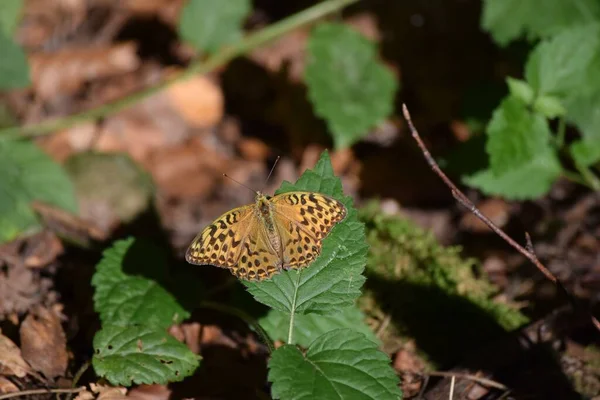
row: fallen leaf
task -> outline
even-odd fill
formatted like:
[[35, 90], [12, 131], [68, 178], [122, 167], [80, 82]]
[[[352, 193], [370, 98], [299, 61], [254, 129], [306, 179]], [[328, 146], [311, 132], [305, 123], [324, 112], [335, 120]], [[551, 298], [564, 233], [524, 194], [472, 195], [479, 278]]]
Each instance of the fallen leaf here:
[[59, 317], [51, 311], [43, 307], [39, 306], [33, 309], [25, 319], [20, 328], [20, 334], [23, 357], [31, 366], [34, 369], [40, 372], [48, 378], [53, 378], [64, 375], [67, 367], [68, 359], [66, 344], [66, 338]]
[[13, 393], [19, 391], [19, 388], [13, 383], [5, 377], [0, 376], [0, 394]]
[[13, 375], [22, 378], [32, 371], [27, 363], [22, 356], [21, 350], [8, 338], [0, 333], [0, 374], [5, 375]]
[[44, 302], [51, 302], [56, 293], [51, 290], [53, 284], [51, 279], [46, 277], [42, 277], [38, 271], [26, 268], [22, 265], [9, 266], [5, 271], [0, 270], [0, 319], [14, 314], [22, 314], [28, 311], [31, 307]]
[[31, 77], [34, 89], [40, 100], [50, 100], [60, 94], [72, 94], [81, 88], [84, 83], [91, 80], [136, 70], [140, 64], [136, 53], [137, 49], [135, 43], [129, 42], [106, 47], [69, 48], [50, 53], [34, 53], [29, 56], [29, 62], [31, 69]]
[[62, 243], [54, 233], [49, 231], [42, 231], [27, 240], [25, 248], [23, 250], [23, 261], [25, 266], [29, 268], [42, 268], [48, 265], [56, 259], [64, 250]]
[[[510, 204], [503, 200], [498, 198], [489, 198], [479, 203], [478, 207], [482, 214], [489, 218], [496, 226], [500, 228], [504, 227], [510, 218]], [[473, 233], [492, 233], [490, 228], [471, 212], [466, 212], [461, 219], [460, 224], [461, 228]]]
[[258, 139], [254, 138], [242, 138], [237, 144], [238, 150], [244, 159], [255, 161], [264, 161], [269, 156], [270, 152], [269, 146], [262, 141]]
[[60, 236], [69, 238], [69, 239], [85, 245], [89, 245], [94, 240], [100, 241], [106, 239], [107, 233], [91, 222], [83, 219], [78, 216], [55, 206], [39, 201], [35, 201], [31, 203], [33, 209], [41, 218], [43, 225]]
[[224, 97], [221, 88], [211, 79], [205, 76], [199, 75], [186, 80], [173, 84], [166, 89], [165, 93], [177, 113], [187, 122], [191, 125], [197, 128], [209, 128], [220, 122], [223, 117], [224, 111]]
[[157, 384], [153, 385], [141, 385], [135, 388], [130, 390], [127, 397], [130, 399], [139, 400], [169, 400], [171, 396], [172, 392], [166, 385], [160, 385]]

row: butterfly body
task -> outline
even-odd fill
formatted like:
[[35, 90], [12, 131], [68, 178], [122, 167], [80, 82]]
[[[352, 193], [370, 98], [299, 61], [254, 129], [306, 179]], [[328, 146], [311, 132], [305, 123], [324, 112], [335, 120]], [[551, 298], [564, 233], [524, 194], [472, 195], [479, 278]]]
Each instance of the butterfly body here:
[[345, 206], [337, 200], [318, 193], [296, 191], [270, 197], [258, 192], [254, 204], [238, 207], [222, 215], [206, 228], [193, 240], [186, 253], [186, 259], [189, 263], [202, 265], [207, 264], [229, 269], [237, 277], [249, 280], [259, 280], [268, 279], [283, 269], [299, 269], [307, 266], [320, 254], [322, 241], [329, 233], [334, 226], [345, 218], [347, 212]]

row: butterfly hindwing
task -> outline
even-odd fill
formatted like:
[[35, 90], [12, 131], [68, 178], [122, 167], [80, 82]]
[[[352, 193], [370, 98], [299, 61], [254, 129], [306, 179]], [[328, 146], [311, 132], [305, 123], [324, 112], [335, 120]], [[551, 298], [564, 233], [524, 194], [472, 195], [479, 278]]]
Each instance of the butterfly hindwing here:
[[200, 265], [211, 265], [229, 269], [237, 278], [252, 280], [260, 280], [267, 279], [280, 270], [282, 263], [279, 256], [272, 251], [264, 226], [254, 213], [254, 204], [234, 209], [222, 215], [209, 225], [193, 240], [186, 253], [186, 260], [190, 263]]
[[311, 192], [289, 192], [275, 196], [271, 200], [274, 206], [274, 219], [279, 228], [283, 249], [283, 268], [299, 269], [310, 264], [320, 254], [322, 241], [331, 231], [336, 224], [344, 219], [347, 213], [346, 207], [339, 201], [328, 196]]

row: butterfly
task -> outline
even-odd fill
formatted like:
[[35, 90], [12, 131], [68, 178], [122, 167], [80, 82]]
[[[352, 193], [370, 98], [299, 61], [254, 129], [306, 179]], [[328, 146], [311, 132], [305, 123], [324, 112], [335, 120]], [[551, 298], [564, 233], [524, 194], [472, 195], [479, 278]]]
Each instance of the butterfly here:
[[322, 241], [331, 231], [334, 226], [346, 217], [347, 209], [341, 202], [331, 197], [313, 192], [294, 191], [273, 196], [268, 196], [256, 191], [255, 203], [236, 208], [223, 214], [196, 236], [186, 251], [186, 262], [199, 265], [210, 265], [229, 269], [237, 278], [254, 281], [269, 279], [282, 270], [305, 268], [321, 253]]

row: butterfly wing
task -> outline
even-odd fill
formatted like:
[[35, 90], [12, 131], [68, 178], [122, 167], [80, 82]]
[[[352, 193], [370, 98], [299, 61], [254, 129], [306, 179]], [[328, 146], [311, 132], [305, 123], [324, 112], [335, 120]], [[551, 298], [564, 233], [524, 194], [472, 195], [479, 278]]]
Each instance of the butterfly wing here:
[[274, 204], [274, 221], [280, 234], [283, 251], [283, 268], [290, 268], [299, 269], [308, 265], [317, 258], [321, 251], [322, 241], [330, 233], [334, 226], [345, 218], [347, 214], [347, 209], [341, 202], [331, 197], [317, 193], [309, 192], [290, 192], [274, 196], [270, 201]]
[[249, 205], [234, 209], [222, 215], [200, 232], [190, 245], [186, 253], [186, 259], [190, 264], [211, 265], [228, 269], [238, 278], [250, 280], [262, 280], [270, 277], [281, 269], [282, 263], [281, 259], [273, 249], [268, 237], [264, 224], [259, 220], [254, 212], [255, 205]]

